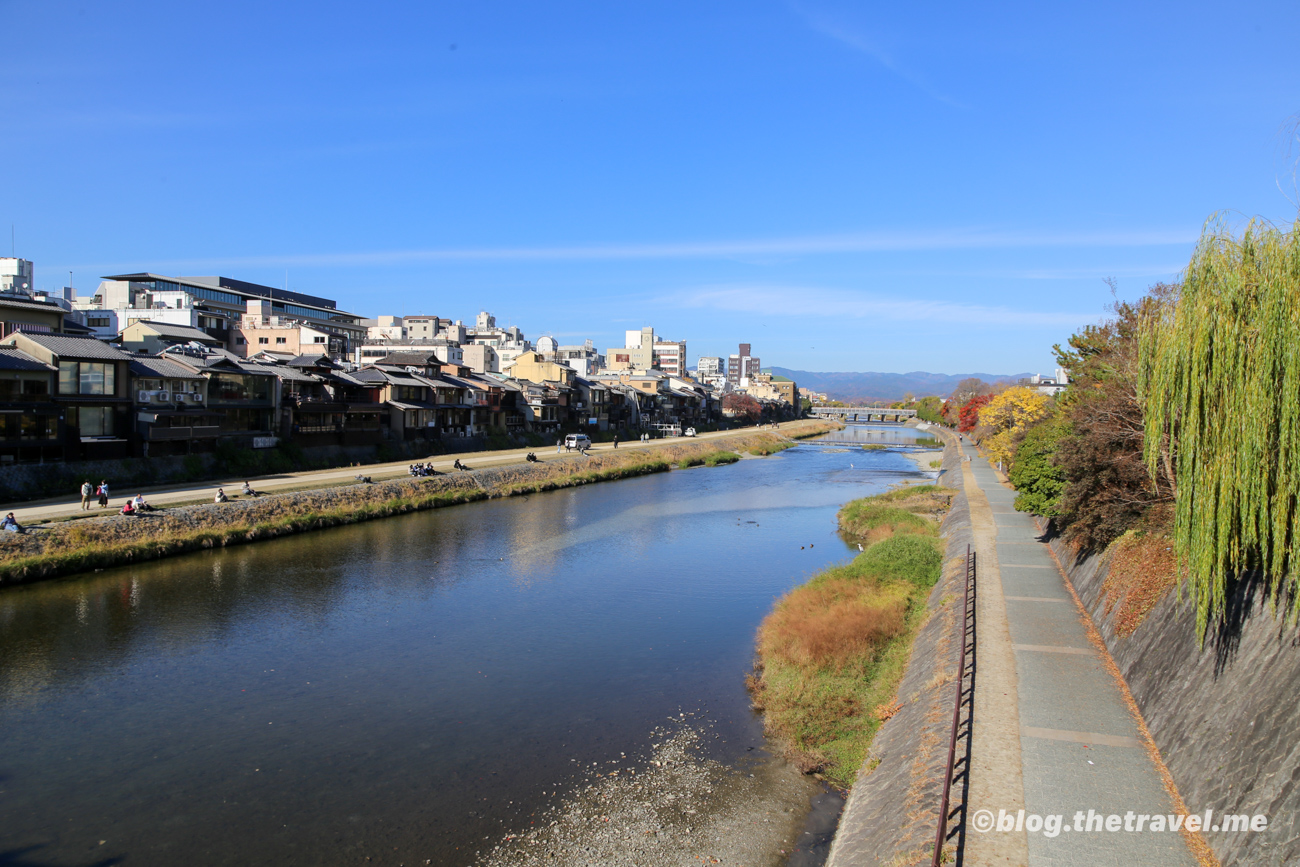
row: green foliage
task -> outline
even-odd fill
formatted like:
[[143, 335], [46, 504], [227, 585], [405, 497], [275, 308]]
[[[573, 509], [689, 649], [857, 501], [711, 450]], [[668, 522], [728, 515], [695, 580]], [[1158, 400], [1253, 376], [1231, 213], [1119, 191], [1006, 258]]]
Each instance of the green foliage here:
[[768, 456], [793, 447], [795, 443], [777, 441], [779, 442], [767, 443], [761, 444], [750, 449], [750, 454], [757, 456]]
[[839, 522], [842, 530], [854, 537], [867, 537], [871, 531], [886, 525], [895, 532], [907, 532], [925, 534], [932, 534], [935, 526], [925, 519], [904, 509], [873, 502], [871, 498], [865, 498], [847, 503], [839, 512]]
[[1177, 307], [1146, 323], [1141, 336], [1141, 391], [1145, 412], [1145, 460], [1153, 477], [1176, 457], [1175, 549], [1196, 591], [1198, 624], [1202, 631], [1223, 612], [1229, 581], [1244, 570], [1259, 569], [1269, 576], [1273, 600], [1289, 598], [1293, 616], [1300, 612], [1300, 557], [1300, 399], [1300, 222], [1288, 232], [1253, 221], [1239, 239], [1216, 226], [1205, 231], [1187, 267]]
[[943, 422], [943, 400], [936, 396], [926, 396], [916, 403], [917, 417], [924, 421], [937, 424]]
[[741, 460], [741, 456], [735, 452], [727, 451], [717, 451], [706, 455], [703, 459], [704, 465], [710, 467], [735, 463]]
[[1014, 506], [1018, 510], [1048, 517], [1058, 516], [1061, 512], [1061, 499], [1065, 486], [1064, 472], [1053, 461], [1066, 429], [1060, 419], [1051, 419], [1028, 429], [1015, 451], [1008, 478], [1018, 491]]
[[942, 567], [942, 541], [935, 537], [910, 534], [896, 535], [875, 544], [853, 562], [851, 567], [857, 575], [883, 580], [904, 580], [920, 588], [929, 588], [939, 579]]

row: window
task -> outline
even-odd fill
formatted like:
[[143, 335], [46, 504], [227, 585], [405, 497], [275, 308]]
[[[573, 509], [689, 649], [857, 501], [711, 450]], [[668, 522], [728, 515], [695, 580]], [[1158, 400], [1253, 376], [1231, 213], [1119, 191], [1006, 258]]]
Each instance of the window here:
[[214, 403], [236, 403], [248, 401], [268, 401], [270, 395], [269, 386], [270, 376], [258, 376], [221, 372], [213, 375], [210, 380], [209, 397]]
[[314, 343], [321, 344], [326, 342], [326, 336], [314, 336]]
[[89, 327], [111, 327], [111, 319], [108, 317], [92, 317], [87, 317], [87, 323]]
[[91, 362], [59, 361], [59, 394], [79, 394], [116, 396], [115, 380], [115, 363]]
[[68, 407], [67, 412], [67, 422], [70, 426], [79, 428], [80, 437], [112, 436], [114, 432], [113, 412], [111, 407]]
[[283, 337], [276, 337], [274, 342], [278, 345], [282, 345], [287, 343], [287, 338]]
[[247, 340], [242, 336], [236, 336], [236, 345], [245, 345]]
[[0, 439], [7, 440], [52, 440], [57, 438], [57, 419], [53, 416], [6, 414], [0, 416]]
[[265, 337], [258, 337], [258, 345], [267, 345], [269, 342], [269, 338]]

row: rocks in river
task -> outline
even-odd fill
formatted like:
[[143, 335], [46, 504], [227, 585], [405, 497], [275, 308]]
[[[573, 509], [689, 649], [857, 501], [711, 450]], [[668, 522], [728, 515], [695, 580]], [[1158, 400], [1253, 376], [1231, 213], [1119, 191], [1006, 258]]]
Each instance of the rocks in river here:
[[[596, 863], [618, 867], [652, 867], [672, 863], [778, 863], [799, 835], [814, 784], [783, 760], [769, 758], [750, 764], [742, 772], [701, 756], [703, 732], [675, 719], [682, 727], [675, 733], [664, 732], [640, 770], [626, 766], [603, 771], [589, 770], [585, 783], [560, 802], [527, 821], [536, 822], [535, 828], [505, 835], [479, 855], [479, 867], [515, 867], [561, 863]], [[618, 764], [630, 761], [623, 755]]]

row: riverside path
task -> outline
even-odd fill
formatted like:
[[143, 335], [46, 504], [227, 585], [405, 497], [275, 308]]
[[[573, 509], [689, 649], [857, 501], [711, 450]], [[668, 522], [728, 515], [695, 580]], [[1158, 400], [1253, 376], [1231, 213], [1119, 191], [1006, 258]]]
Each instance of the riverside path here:
[[[458, 459], [475, 469], [524, 464], [526, 454], [534, 451], [541, 463], [572, 454], [557, 455], [553, 447], [544, 445], [506, 450], [462, 453], [344, 467], [255, 476], [231, 476], [206, 481], [125, 488], [109, 477], [113, 486], [112, 509], [92, 508], [90, 515], [114, 514], [126, 498], [141, 492], [150, 504], [157, 506], [177, 506], [211, 502], [215, 490], [221, 486], [229, 495], [237, 497], [242, 482], [247, 480], [258, 493], [281, 493], [354, 483], [358, 475], [368, 476], [375, 481], [386, 481], [408, 477], [408, 465], [417, 462], [429, 464], [440, 472], [453, 472], [453, 462]], [[21, 524], [36, 525], [47, 521], [85, 516], [79, 496], [74, 489], [66, 496], [34, 501], [16, 501], [0, 504], [0, 516], [13, 510]], [[655, 451], [661, 447], [719, 440], [766, 432], [767, 426], [702, 433], [695, 438], [658, 438], [642, 443], [637, 440], [619, 443], [618, 451]], [[806, 430], [810, 421], [794, 421], [775, 432], [798, 435]], [[612, 443], [602, 443], [592, 446], [592, 452], [614, 450]], [[95, 484], [101, 476], [87, 479]]]
[[[962, 447], [964, 484], [970, 506], [979, 564], [975, 703], [964, 864], [1101, 866], [1106, 865], [1195, 865], [1197, 861], [1179, 831], [1152, 832], [1149, 817], [1137, 831], [1138, 816], [1170, 816], [1177, 812], [1151, 745], [1105, 650], [1090, 641], [1088, 614], [1080, 607], [1031, 516], [1013, 509], [1015, 492], [1004, 485], [987, 461], [966, 444]], [[1058, 815], [1059, 833], [1051, 834]]]

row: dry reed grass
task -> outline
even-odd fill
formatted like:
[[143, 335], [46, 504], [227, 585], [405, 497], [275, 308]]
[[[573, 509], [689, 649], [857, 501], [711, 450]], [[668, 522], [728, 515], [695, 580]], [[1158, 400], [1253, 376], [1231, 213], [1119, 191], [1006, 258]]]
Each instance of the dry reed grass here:
[[1173, 540], [1166, 533], [1145, 533], [1131, 530], [1111, 545], [1112, 554], [1103, 588], [1106, 616], [1115, 613], [1116, 634], [1125, 638], [1132, 635], [1159, 601], [1178, 585], [1178, 564]]
[[759, 652], [765, 660], [778, 659], [788, 664], [841, 671], [849, 666], [873, 662], [879, 649], [904, 630], [908, 605], [907, 595], [869, 582], [835, 578], [799, 588], [787, 595], [763, 623], [759, 637]]

